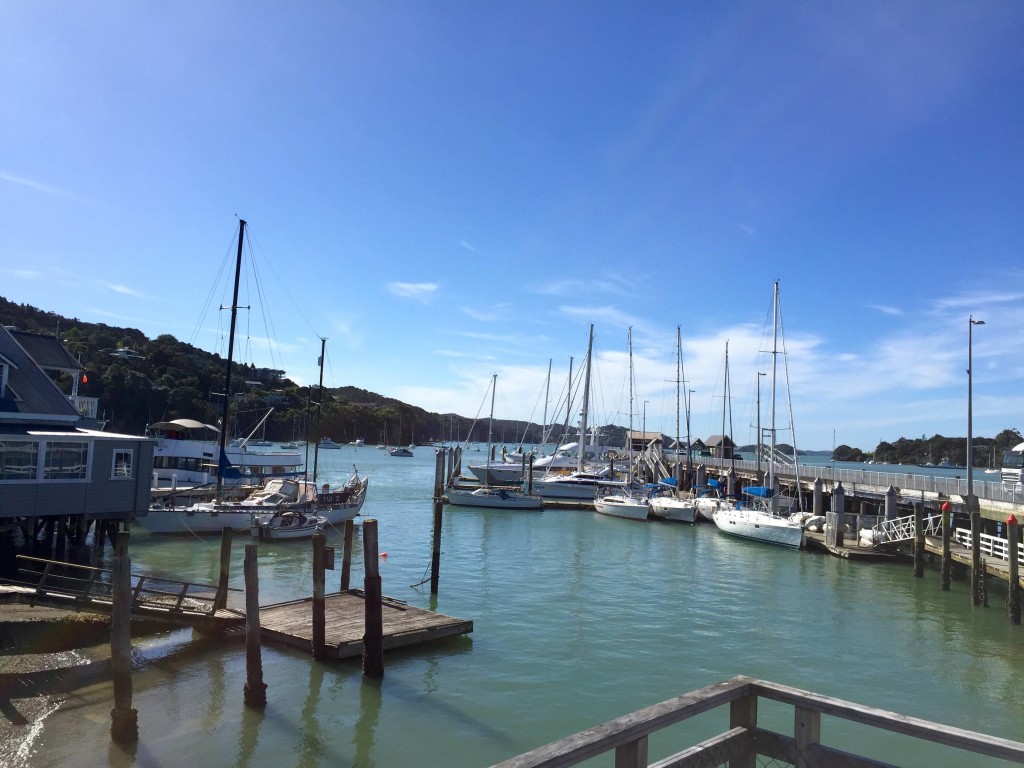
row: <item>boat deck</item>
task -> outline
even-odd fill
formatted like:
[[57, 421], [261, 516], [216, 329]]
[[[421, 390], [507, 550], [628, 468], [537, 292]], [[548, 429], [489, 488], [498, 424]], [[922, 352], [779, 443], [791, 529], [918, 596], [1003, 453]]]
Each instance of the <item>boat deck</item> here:
[[[383, 648], [387, 650], [469, 633], [473, 631], [473, 622], [414, 607], [395, 599], [384, 596], [382, 600], [383, 632]], [[365, 627], [365, 603], [363, 591], [354, 589], [325, 595], [326, 644], [328, 658], [341, 659], [362, 656]], [[312, 598], [260, 607], [261, 636], [266, 640], [277, 642], [309, 652], [313, 646]]]

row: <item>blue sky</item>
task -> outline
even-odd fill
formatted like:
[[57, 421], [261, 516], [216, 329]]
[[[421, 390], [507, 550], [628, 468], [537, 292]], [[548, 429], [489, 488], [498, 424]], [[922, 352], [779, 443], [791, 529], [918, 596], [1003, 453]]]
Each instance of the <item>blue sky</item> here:
[[[285, 368], [295, 380], [316, 383], [320, 335], [328, 338], [325, 384], [358, 386], [435, 411], [477, 415], [492, 373], [498, 372], [497, 417], [541, 421], [548, 363], [552, 359], [551, 418], [572, 357], [581, 364], [590, 323], [595, 323], [595, 406], [592, 421], [628, 423], [627, 328], [633, 328], [635, 426], [675, 434], [675, 327], [681, 326], [692, 432], [699, 437], [721, 431], [725, 343], [729, 341], [733, 434], [740, 443], [754, 440], [757, 371], [767, 372], [772, 283], [779, 279], [786, 355], [779, 360], [778, 424], [791, 400], [798, 447], [828, 450], [834, 441], [867, 449], [902, 436], [966, 435], [968, 316], [986, 320], [973, 334], [974, 435], [1024, 427], [1024, 98], [1024, 6], [1017, 2], [704, 3], [700, 2], [267, 2], [81, 3], [5, 0], [0, 18], [0, 295], [66, 315], [175, 337], [223, 351], [223, 267], [241, 216], [249, 221], [265, 307], [242, 318], [246, 361]], [[769, 386], [763, 378], [762, 419], [767, 421]]]

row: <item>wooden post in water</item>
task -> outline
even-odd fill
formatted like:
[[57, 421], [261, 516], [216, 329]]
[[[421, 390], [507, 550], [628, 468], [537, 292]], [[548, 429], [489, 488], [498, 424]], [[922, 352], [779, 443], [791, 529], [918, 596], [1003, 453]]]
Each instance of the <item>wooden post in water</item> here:
[[438, 594], [441, 550], [441, 533], [443, 513], [443, 489], [438, 480], [444, 476], [444, 455], [439, 452], [437, 456], [435, 471], [435, 483], [433, 508], [432, 548], [430, 590], [432, 594]]
[[980, 509], [977, 496], [969, 494], [965, 497], [970, 517], [972, 558], [971, 575], [971, 594], [972, 604], [976, 606], [983, 603], [983, 577], [981, 564], [980, 533], [981, 522]]
[[111, 711], [111, 739], [121, 745], [138, 742], [138, 725], [137, 710], [132, 708], [131, 645], [131, 604], [132, 600], [131, 577], [131, 561], [127, 554], [128, 532], [122, 532], [118, 534], [112, 566], [111, 651], [114, 705]]
[[526, 494], [532, 494], [534, 486], [533, 482], [534, 462], [534, 457], [531, 453], [526, 470], [527, 486]]
[[218, 587], [214, 602], [214, 611], [220, 610], [226, 607], [227, 594], [228, 590], [231, 550], [233, 535], [233, 530], [229, 527], [224, 527], [222, 531], [220, 554], [220, 569]]
[[841, 548], [845, 545], [845, 489], [840, 481], [833, 489], [831, 503], [832, 512], [834, 513], [833, 529], [834, 535], [833, 546]]
[[461, 446], [455, 448], [455, 454], [454, 465], [452, 474], [453, 478], [460, 476], [462, 472], [462, 449]]
[[821, 516], [823, 513], [823, 486], [821, 478], [819, 477], [813, 481], [812, 512], [813, 516]]
[[355, 526], [354, 521], [350, 519], [344, 522], [343, 545], [343, 555], [340, 586], [340, 591], [346, 591], [350, 589], [351, 566], [354, 530]]
[[706, 484], [706, 480], [707, 472], [705, 465], [701, 464], [696, 469], [696, 479], [695, 483], [698, 487]]
[[922, 578], [924, 571], [925, 542], [924, 527], [924, 511], [922, 502], [915, 502], [913, 506], [914, 510], [914, 534], [915, 532], [913, 555], [913, 576]]
[[1007, 600], [1007, 614], [1011, 624], [1019, 625], [1021, 621], [1021, 608], [1019, 570], [1019, 560], [1018, 555], [1020, 534], [1018, 521], [1012, 513], [1006, 520], [1007, 528], [1009, 571], [1009, 582]]
[[259, 594], [257, 552], [258, 548], [256, 544], [247, 544], [245, 548], [244, 571], [245, 584], [246, 648], [246, 682], [243, 689], [243, 699], [246, 706], [263, 709], [266, 705], [266, 685], [263, 680], [259, 607]]
[[445, 480], [445, 451], [438, 449], [435, 453], [435, 467], [433, 493], [433, 499], [436, 500], [442, 496], [446, 485]]
[[887, 489], [885, 495], [885, 502], [884, 513], [886, 521], [896, 519], [898, 516], [897, 493], [895, 487], [891, 485]]
[[312, 650], [314, 659], [321, 660], [326, 656], [325, 586], [326, 552], [326, 536], [322, 533], [317, 533], [312, 536], [313, 552], [313, 589], [312, 612]]
[[951, 571], [951, 542], [953, 511], [952, 505], [948, 500], [943, 502], [940, 508], [942, 519], [942, 549], [941, 572], [941, 589], [945, 591], [950, 591]]
[[377, 520], [368, 518], [363, 524], [364, 552], [364, 566], [365, 570], [364, 583], [365, 612], [364, 645], [362, 660], [362, 668], [365, 676], [379, 678], [384, 676], [383, 654], [382, 597], [381, 578], [379, 574]]

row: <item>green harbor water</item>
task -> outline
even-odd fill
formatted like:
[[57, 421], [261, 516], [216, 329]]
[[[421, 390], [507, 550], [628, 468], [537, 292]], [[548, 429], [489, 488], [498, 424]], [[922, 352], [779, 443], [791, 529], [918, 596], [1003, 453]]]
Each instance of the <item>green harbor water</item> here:
[[[1002, 587], [992, 586], [990, 608], [973, 608], [963, 580], [942, 592], [937, 569], [916, 580], [909, 565], [863, 563], [727, 538], [713, 527], [619, 520], [579, 511], [505, 512], [446, 507], [443, 522], [440, 594], [432, 600], [427, 583], [431, 552], [433, 449], [417, 448], [413, 458], [397, 458], [373, 447], [347, 447], [320, 453], [320, 482], [343, 482], [355, 465], [371, 479], [363, 516], [378, 519], [383, 592], [411, 604], [475, 622], [472, 635], [386, 653], [383, 680], [363, 680], [359, 661], [315, 663], [304, 654], [265, 643], [262, 660], [268, 703], [264, 712], [244, 707], [245, 657], [243, 644], [208, 641], [185, 630], [136, 639], [133, 703], [138, 710], [139, 744], [127, 752], [109, 741], [112, 688], [102, 683], [59, 694], [60, 707], [32, 725], [22, 726], [22, 749], [0, 760], [6, 766], [357, 766], [361, 768], [485, 766], [629, 712], [740, 673], [999, 737], [1024, 740], [1023, 629], [1007, 624]], [[220, 539], [155, 536], [134, 527], [129, 548], [134, 571], [216, 584]], [[827, 744], [902, 765], [975, 766], [1002, 764], [827, 719], [821, 728]], [[261, 604], [311, 594], [311, 545], [306, 542], [259, 543]], [[651, 741], [651, 761], [727, 728], [727, 711], [708, 713]], [[238, 534], [233, 551], [231, 585], [243, 587], [242, 559], [249, 534]], [[792, 710], [764, 706], [762, 720], [789, 733]], [[357, 542], [353, 586], [361, 586], [361, 553]], [[328, 572], [328, 590], [337, 589], [340, 571]], [[469, 452], [465, 459], [482, 462], [485, 454]], [[340, 555], [340, 535], [329, 534]], [[241, 609], [241, 592], [231, 598]]]

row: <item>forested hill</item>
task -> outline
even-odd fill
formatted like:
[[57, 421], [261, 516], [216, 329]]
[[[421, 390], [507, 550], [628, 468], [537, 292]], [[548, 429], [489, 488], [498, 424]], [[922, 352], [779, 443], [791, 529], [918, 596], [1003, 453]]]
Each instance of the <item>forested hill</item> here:
[[[0, 323], [20, 330], [58, 336], [86, 369], [86, 380], [79, 385], [79, 395], [99, 398], [99, 415], [108, 421], [107, 430], [140, 435], [148, 424], [176, 418], [190, 418], [217, 425], [222, 410], [226, 359], [165, 334], [151, 339], [138, 330], [68, 318], [0, 297]], [[247, 435], [272, 406], [274, 410], [265, 424], [265, 437], [276, 442], [325, 434], [342, 443], [361, 438], [376, 444], [386, 433], [389, 444], [402, 444], [444, 439], [466, 439], [472, 420], [453, 414], [437, 414], [352, 386], [325, 389], [319, 430], [315, 424], [307, 425], [307, 413], [317, 413], [318, 392], [299, 386], [278, 372], [236, 363], [232, 368], [233, 435]], [[495, 428], [508, 436], [510, 444], [522, 436], [523, 422], [495, 422]], [[479, 422], [473, 429], [472, 441], [485, 441], [487, 425]], [[539, 439], [539, 425], [531, 429], [529, 440]], [[67, 394], [71, 384], [66, 380], [59, 383]]]

